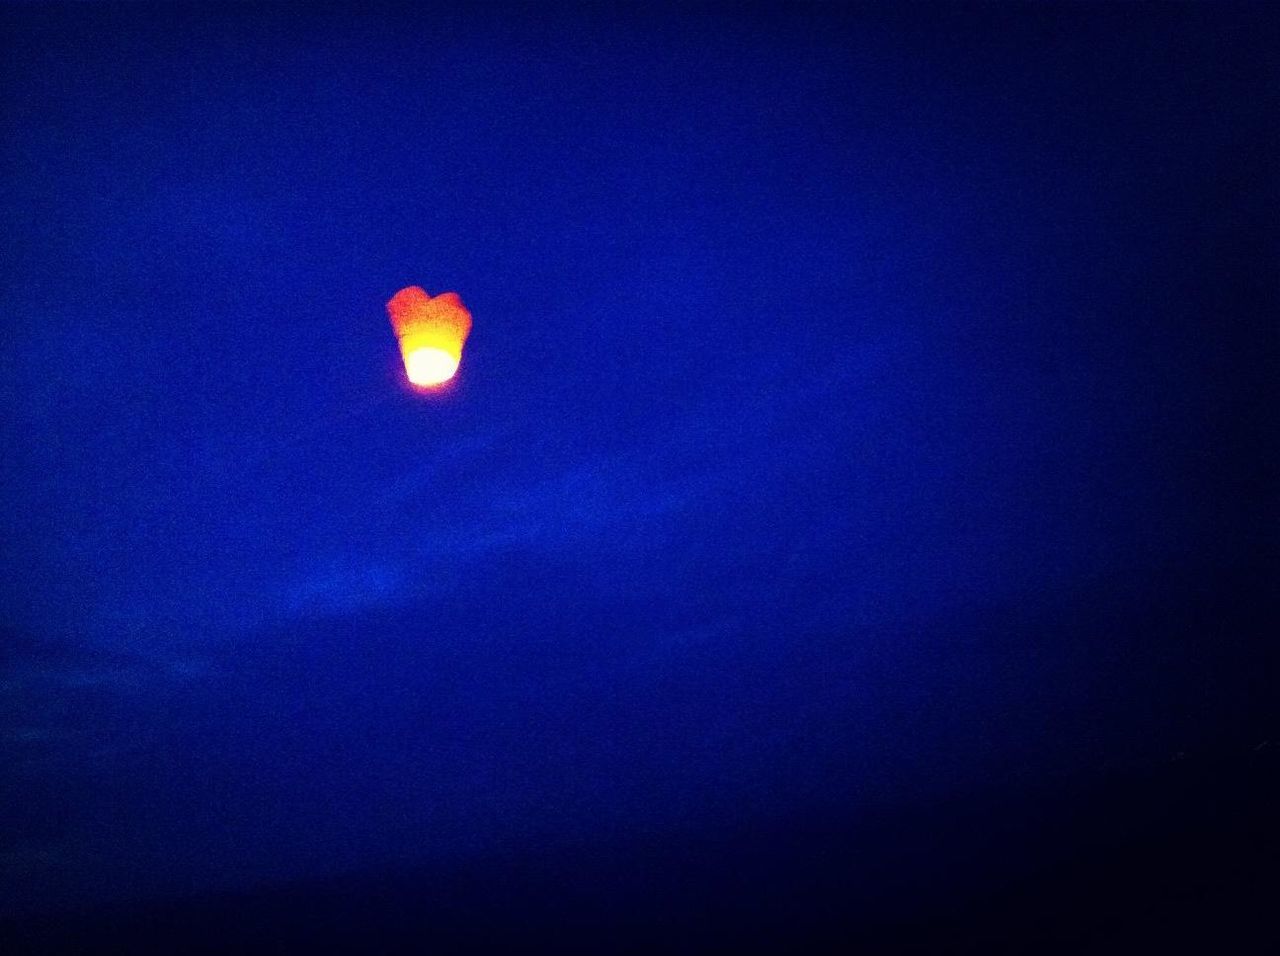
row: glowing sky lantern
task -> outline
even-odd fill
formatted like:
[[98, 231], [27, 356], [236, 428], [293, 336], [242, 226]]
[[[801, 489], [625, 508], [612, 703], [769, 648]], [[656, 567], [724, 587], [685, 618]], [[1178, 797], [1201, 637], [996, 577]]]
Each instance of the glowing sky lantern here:
[[399, 291], [387, 304], [389, 316], [399, 342], [408, 381], [417, 387], [428, 388], [440, 386], [452, 379], [460, 364], [462, 349], [472, 325], [471, 315], [455, 292], [447, 292], [431, 298], [421, 287], [411, 286]]

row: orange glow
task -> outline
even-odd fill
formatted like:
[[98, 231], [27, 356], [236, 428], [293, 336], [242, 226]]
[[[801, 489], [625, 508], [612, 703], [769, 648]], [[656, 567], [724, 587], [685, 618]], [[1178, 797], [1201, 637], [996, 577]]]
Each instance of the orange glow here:
[[456, 293], [447, 292], [432, 298], [420, 287], [412, 286], [400, 290], [387, 304], [390, 320], [399, 342], [408, 380], [417, 387], [430, 388], [442, 385], [452, 379], [460, 364], [463, 345], [471, 329], [472, 321], [470, 314]]

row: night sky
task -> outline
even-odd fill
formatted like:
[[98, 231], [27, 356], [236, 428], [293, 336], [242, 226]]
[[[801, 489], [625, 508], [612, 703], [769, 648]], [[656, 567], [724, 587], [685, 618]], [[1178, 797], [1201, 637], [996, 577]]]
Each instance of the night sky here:
[[[1277, 375], [1280, 255], [1280, 28], [1266, 4], [699, 7], [161, 6], [6, 5], [0, 66], [0, 917], [125, 912], [355, 880], [370, 907], [388, 886], [436, 914], [396, 932], [552, 932], [608, 947], [625, 923], [660, 940], [667, 897], [707, 946], [757, 917], [781, 933], [856, 934], [871, 911], [916, 928], [977, 887], [990, 896], [1040, 878], [1048, 901], [1132, 856], [1131, 820], [1147, 820], [1148, 850], [1237, 817], [1276, 779]], [[384, 303], [405, 285], [459, 293], [475, 320], [457, 379], [429, 396], [408, 389]], [[523, 909], [510, 901], [558, 881], [591, 897]], [[1192, 795], [1163, 816], [1134, 808], [1172, 788]], [[478, 890], [453, 904], [463, 867]], [[231, 905], [211, 926], [243, 926]]]

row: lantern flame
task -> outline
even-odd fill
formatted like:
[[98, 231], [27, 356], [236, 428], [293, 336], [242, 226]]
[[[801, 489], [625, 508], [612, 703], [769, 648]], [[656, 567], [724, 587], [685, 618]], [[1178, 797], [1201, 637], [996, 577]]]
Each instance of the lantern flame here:
[[404, 353], [404, 361], [407, 377], [411, 384], [422, 387], [431, 387], [445, 383], [455, 375], [459, 365], [459, 359], [440, 348], [422, 347]]
[[431, 388], [441, 386], [453, 378], [460, 364], [462, 348], [472, 326], [471, 315], [455, 292], [447, 292], [432, 298], [420, 287], [412, 286], [400, 290], [387, 304], [390, 320], [399, 342], [407, 377], [410, 383], [420, 388]]

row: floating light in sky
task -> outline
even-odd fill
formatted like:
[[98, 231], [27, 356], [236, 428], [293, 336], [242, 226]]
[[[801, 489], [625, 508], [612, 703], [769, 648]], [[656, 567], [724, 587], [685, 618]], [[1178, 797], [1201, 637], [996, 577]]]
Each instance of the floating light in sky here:
[[463, 345], [471, 329], [472, 317], [456, 293], [447, 292], [431, 298], [421, 287], [411, 286], [400, 290], [387, 304], [390, 320], [399, 342], [408, 381], [417, 387], [428, 388], [440, 386], [452, 379], [459, 367]]

